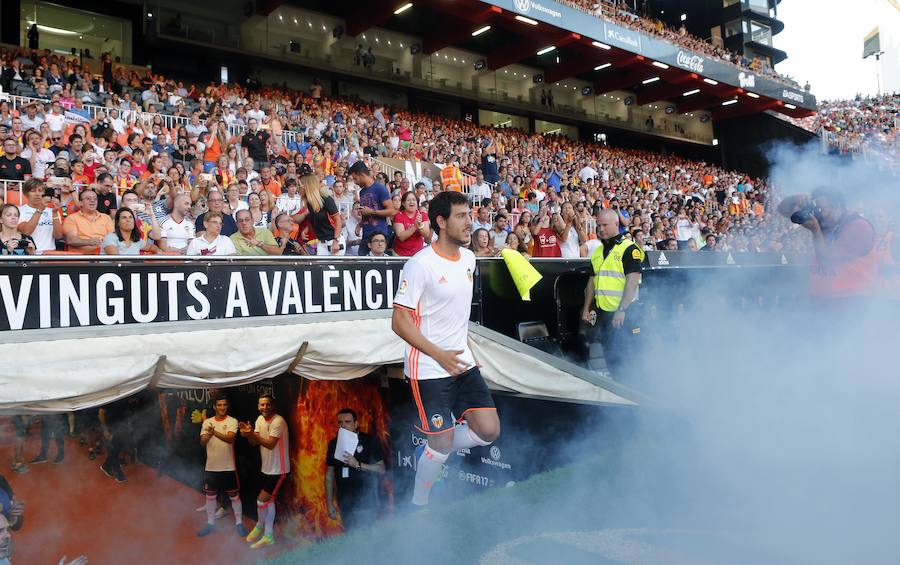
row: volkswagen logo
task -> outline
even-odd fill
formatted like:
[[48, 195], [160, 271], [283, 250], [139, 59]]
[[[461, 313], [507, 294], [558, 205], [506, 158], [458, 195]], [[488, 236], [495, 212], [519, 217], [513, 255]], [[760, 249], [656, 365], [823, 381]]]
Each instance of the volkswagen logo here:
[[490, 457], [495, 461], [499, 461], [501, 458], [501, 452], [498, 446], [492, 446], [490, 449]]
[[531, 0], [514, 0], [514, 5], [517, 10], [523, 13], [527, 13], [530, 9], [531, 5]]

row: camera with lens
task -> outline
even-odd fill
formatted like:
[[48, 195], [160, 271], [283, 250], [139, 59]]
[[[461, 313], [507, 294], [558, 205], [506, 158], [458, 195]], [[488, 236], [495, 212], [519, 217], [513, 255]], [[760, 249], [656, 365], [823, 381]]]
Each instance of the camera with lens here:
[[792, 223], [801, 225], [809, 221], [810, 219], [815, 218], [818, 220], [818, 211], [817, 207], [811, 205], [807, 205], [791, 215], [790, 219]]

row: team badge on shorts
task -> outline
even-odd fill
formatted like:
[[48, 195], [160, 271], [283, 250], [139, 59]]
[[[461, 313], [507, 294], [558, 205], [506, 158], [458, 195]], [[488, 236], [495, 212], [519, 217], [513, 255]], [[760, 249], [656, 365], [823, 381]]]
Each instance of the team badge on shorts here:
[[431, 422], [433, 426], [437, 429], [441, 429], [443, 422], [443, 417], [439, 414], [434, 414], [431, 418]]

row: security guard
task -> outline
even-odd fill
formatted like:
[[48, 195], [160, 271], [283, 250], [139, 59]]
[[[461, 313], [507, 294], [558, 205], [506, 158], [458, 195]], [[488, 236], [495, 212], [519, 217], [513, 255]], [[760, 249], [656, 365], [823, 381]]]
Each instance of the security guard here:
[[641, 265], [644, 259], [644, 252], [630, 240], [619, 233], [619, 218], [617, 212], [611, 209], [601, 209], [596, 217], [600, 243], [590, 257], [594, 275], [588, 282], [585, 289], [582, 320], [592, 324], [592, 310], [596, 309], [596, 320], [594, 326], [598, 332], [607, 365], [613, 375], [617, 375], [624, 352], [627, 336], [639, 333], [639, 328], [633, 319], [626, 322], [627, 312], [636, 298], [641, 278]]

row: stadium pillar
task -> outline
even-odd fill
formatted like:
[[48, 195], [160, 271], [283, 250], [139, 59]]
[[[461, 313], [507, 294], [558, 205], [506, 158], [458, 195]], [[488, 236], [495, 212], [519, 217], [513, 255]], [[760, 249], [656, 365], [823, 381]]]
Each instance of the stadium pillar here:
[[536, 131], [535, 115], [533, 113], [529, 113], [528, 118], [528, 129], [529, 133], [535, 133]]
[[0, 4], [0, 43], [15, 45], [21, 44], [20, 16], [21, 6], [21, 0], [3, 0]]

